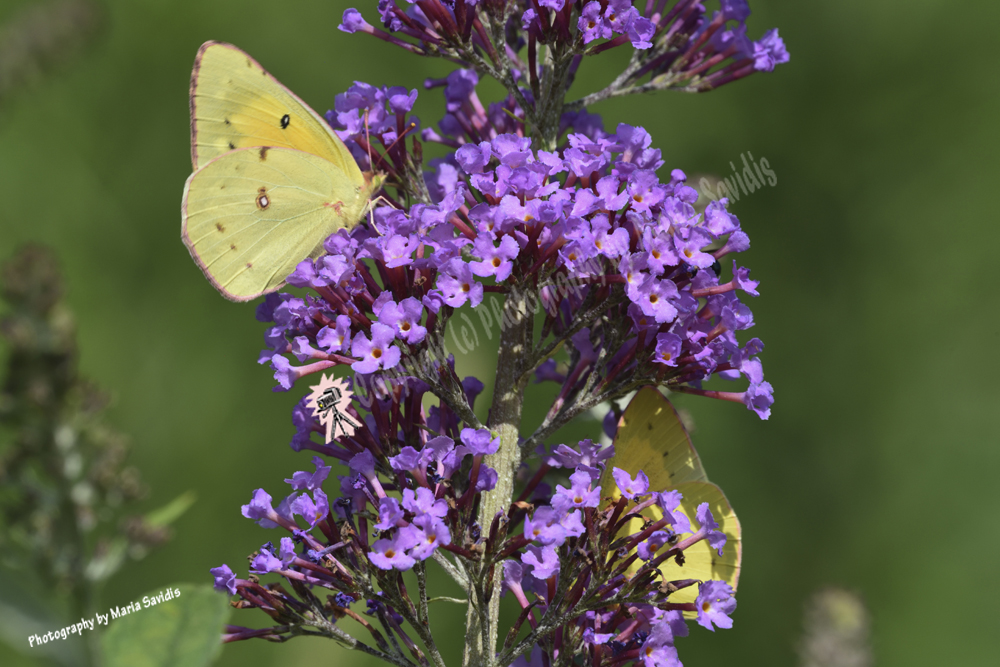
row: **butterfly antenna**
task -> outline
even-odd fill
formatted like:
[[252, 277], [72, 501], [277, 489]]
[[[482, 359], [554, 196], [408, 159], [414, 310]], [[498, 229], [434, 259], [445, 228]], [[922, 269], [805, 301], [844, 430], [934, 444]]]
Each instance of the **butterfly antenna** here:
[[416, 124], [412, 122], [409, 125], [386, 150], [387, 153], [398, 143], [405, 138], [406, 135], [414, 129], [416, 128]]
[[[372, 156], [369, 124], [368, 120], [369, 116], [369, 110], [365, 108], [364, 117], [364, 123], [366, 139], [366, 146], [368, 154], [370, 168], [374, 173], [375, 165]], [[371, 228], [380, 236], [384, 236], [375, 224], [374, 217], [374, 203], [379, 200], [377, 199], [368, 201], [368, 209]]]
[[[368, 119], [369, 117], [369, 110], [365, 108], [364, 117], [364, 122], [367, 148], [369, 160], [369, 164], [374, 172], [374, 163], [372, 159], [371, 143]], [[381, 156], [380, 159], [381, 162]]]

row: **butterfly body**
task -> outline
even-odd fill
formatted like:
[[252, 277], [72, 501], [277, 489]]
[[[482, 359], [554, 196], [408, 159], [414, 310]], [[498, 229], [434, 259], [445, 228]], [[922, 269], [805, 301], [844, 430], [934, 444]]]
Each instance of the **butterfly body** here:
[[186, 182], [182, 207], [182, 239], [196, 263], [219, 292], [233, 301], [246, 301], [278, 289], [300, 261], [323, 253], [323, 240], [338, 229], [355, 227], [363, 216], [374, 193], [381, 187], [383, 176], [361, 171], [349, 150], [317, 113], [295, 96], [247, 54], [231, 45], [210, 41], [200, 48], [193, 71], [190, 92], [192, 161], [195, 171]]

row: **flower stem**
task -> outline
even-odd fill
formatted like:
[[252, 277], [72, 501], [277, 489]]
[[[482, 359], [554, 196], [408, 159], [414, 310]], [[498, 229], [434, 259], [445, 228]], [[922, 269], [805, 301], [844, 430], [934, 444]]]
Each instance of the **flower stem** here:
[[[506, 511], [512, 501], [514, 475], [521, 459], [518, 439], [527, 373], [526, 365], [533, 336], [533, 319], [528, 309], [525, 291], [512, 289], [504, 304], [503, 321], [511, 323], [501, 331], [494, 395], [488, 427], [500, 436], [499, 451], [486, 457], [484, 462], [498, 472], [498, 480], [494, 489], [483, 493], [479, 508], [478, 521], [480, 526], [489, 526], [497, 512]], [[498, 636], [497, 624], [502, 577], [494, 577], [491, 591], [485, 591], [488, 601], [485, 608], [476, 609], [471, 604], [467, 617], [466, 646], [463, 662], [464, 667], [490, 667], [493, 662]], [[484, 636], [488, 642], [487, 646], [482, 645]]]

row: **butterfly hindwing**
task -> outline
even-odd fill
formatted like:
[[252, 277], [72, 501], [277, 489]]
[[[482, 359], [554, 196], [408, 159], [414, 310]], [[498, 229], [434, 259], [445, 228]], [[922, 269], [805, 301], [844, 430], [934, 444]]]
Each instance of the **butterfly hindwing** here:
[[338, 229], [353, 226], [362, 215], [371, 190], [360, 186], [329, 161], [306, 152], [278, 147], [255, 147], [236, 150], [209, 161], [187, 180], [182, 209], [182, 237], [193, 258], [216, 288], [231, 300], [246, 301], [279, 288], [301, 260], [321, 254], [323, 240]]
[[264, 146], [294, 148], [326, 159], [357, 183], [362, 181], [361, 172], [349, 151], [319, 115], [266, 71], [263, 67], [247, 54], [234, 46], [218, 42], [207, 42], [199, 50], [192, 74], [190, 94], [192, 161], [196, 170], [211, 160], [237, 148]]
[[[707, 502], [715, 520], [727, 538], [721, 556], [704, 540], [684, 550], [685, 564], [681, 569], [672, 562], [665, 564], [661, 571], [667, 579], [687, 578], [702, 580], [721, 580], [736, 588], [738, 583], [742, 559], [741, 527], [738, 519], [722, 490], [712, 482], [686, 482], [675, 487], [683, 496], [680, 508], [694, 527], [699, 525], [695, 517], [697, 508], [702, 502]], [[674, 593], [671, 597], [672, 602], [693, 602], [697, 596], [698, 590], [696, 585]]]

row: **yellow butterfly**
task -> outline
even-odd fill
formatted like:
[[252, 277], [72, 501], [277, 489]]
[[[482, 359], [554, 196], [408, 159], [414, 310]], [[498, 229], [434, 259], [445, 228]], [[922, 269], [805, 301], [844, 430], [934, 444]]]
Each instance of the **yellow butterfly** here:
[[199, 49], [193, 69], [190, 90], [192, 173], [185, 185], [182, 207], [182, 240], [210, 282], [230, 301], [247, 301], [280, 288], [299, 262], [323, 254], [323, 240], [337, 229], [354, 227], [366, 212], [372, 195], [380, 189], [385, 176], [361, 171], [349, 150], [322, 118], [243, 51], [229, 44], [208, 41]]
[[[685, 562], [681, 567], [672, 559], [665, 560], [660, 568], [664, 581], [683, 579], [721, 580], [736, 588], [739, 577], [742, 552], [740, 523], [721, 489], [709, 481], [685, 429], [672, 405], [653, 387], [645, 387], [637, 392], [622, 415], [614, 442], [615, 454], [607, 464], [600, 480], [603, 496], [610, 491], [615, 502], [622, 496], [612, 477], [613, 467], [620, 467], [634, 477], [640, 469], [649, 476], [650, 491], [677, 490], [684, 496], [679, 509], [690, 521], [693, 531], [699, 525], [695, 517], [697, 506], [706, 501], [727, 540], [721, 557], [704, 539], [684, 551]], [[672, 593], [669, 601], [679, 603], [694, 602], [699, 591], [696, 585]], [[620, 536], [638, 533], [643, 525], [642, 519], [635, 518], [622, 528]], [[662, 512], [656, 505], [643, 512], [644, 516], [655, 521], [662, 518]], [[638, 570], [641, 562], [630, 569], [629, 575]], [[685, 616], [695, 618], [695, 612], [685, 612]]]

